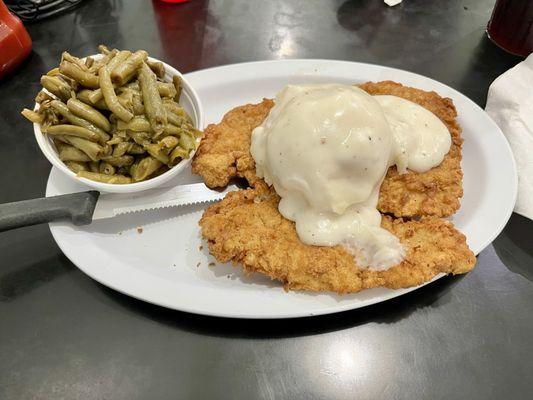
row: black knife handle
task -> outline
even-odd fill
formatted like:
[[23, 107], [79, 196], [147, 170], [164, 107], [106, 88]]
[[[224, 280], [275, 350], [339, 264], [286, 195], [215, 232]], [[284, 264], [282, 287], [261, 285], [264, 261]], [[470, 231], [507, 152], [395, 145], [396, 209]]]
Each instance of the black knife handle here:
[[77, 193], [41, 198], [3, 204], [0, 204], [0, 232], [16, 228], [65, 219], [71, 220], [74, 225], [83, 225], [90, 224], [92, 220], [92, 216], [100, 193], [97, 191], [86, 191]]

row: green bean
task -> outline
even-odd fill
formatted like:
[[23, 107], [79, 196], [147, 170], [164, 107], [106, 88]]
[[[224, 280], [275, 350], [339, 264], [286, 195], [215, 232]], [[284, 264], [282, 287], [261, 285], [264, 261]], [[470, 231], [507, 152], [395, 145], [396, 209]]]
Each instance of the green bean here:
[[108, 141], [107, 140], [107, 144], [112, 145], [117, 145], [125, 142], [126, 139], [119, 135], [115, 133], [112, 138]]
[[41, 129], [44, 133], [48, 127], [52, 125], [56, 125], [60, 123], [59, 116], [57, 112], [50, 107], [50, 101], [46, 101], [41, 104], [38, 113], [42, 115]]
[[55, 76], [66, 82], [70, 87], [71, 89], [70, 97], [72, 97], [74, 94], [71, 92], [76, 92], [79, 90], [80, 86], [78, 82], [71, 78], [63, 74], [57, 74]]
[[142, 96], [139, 90], [136, 90], [130, 87], [124, 86], [117, 89], [119, 100], [119, 102], [121, 98], [127, 99], [127, 101], [133, 111], [135, 115], [144, 115], [145, 111], [142, 99]]
[[[109, 111], [109, 109], [103, 98], [103, 95], [100, 89], [90, 91], [86, 89], [78, 92], [77, 98], [84, 103], [90, 106], [103, 110]], [[122, 95], [117, 97], [120, 104], [127, 109], [133, 108], [133, 99], [124, 97]], [[97, 102], [93, 102], [94, 99]]]
[[48, 76], [55, 76], [60, 75], [59, 69], [60, 68], [56, 67], [50, 70], [45, 74]]
[[[103, 94], [101, 89], [96, 89], [87, 94], [91, 104], [96, 105], [99, 101], [103, 99]], [[140, 88], [137, 82], [129, 83], [124, 87], [118, 87], [114, 83], [113, 86], [119, 92], [123, 92], [129, 89], [139, 92], [140, 96]], [[157, 86], [160, 96], [168, 95], [169, 93], [173, 93], [173, 89], [169, 89], [166, 83], [162, 82], [157, 82]]]
[[118, 85], [121, 86], [128, 82], [135, 74], [137, 70], [140, 66], [142, 62], [146, 60], [148, 55], [146, 51], [140, 50], [132, 54], [122, 63], [115, 67], [111, 73], [111, 80]]
[[130, 142], [122, 142], [115, 145], [112, 153], [113, 157], [118, 157], [123, 156], [127, 152], [130, 147], [132, 143]]
[[159, 161], [149, 156], [144, 158], [137, 163], [133, 164], [130, 169], [130, 173], [132, 177], [135, 182], [141, 181], [146, 179], [157, 171], [163, 164]]
[[200, 138], [203, 137], [203, 132], [197, 129], [192, 128], [191, 131], [192, 132], [194, 137], [196, 138]]
[[150, 142], [151, 135], [147, 132], [144, 132], [128, 131], [128, 135], [133, 139], [135, 143], [142, 146], [143, 145]]
[[[127, 131], [124, 131], [116, 130], [115, 133], [118, 136], [124, 139], [125, 140], [129, 140], [129, 137]], [[114, 127], [116, 128], [116, 126]]]
[[89, 71], [91, 71], [91, 69], [90, 69], [93, 65], [95, 61], [94, 58], [90, 57], [87, 57], [85, 60], [85, 64]]
[[[102, 90], [100, 88], [95, 90], [91, 91], [86, 95], [89, 100], [89, 104], [95, 105], [101, 102], [105, 103]], [[113, 85], [113, 88], [115, 88], [115, 85]]]
[[125, 50], [121, 50], [123, 51], [118, 51], [118, 53], [108, 62], [106, 66], [109, 72], [111, 73], [116, 67], [122, 63], [132, 54], [131, 51]]
[[[128, 121], [133, 118], [133, 114], [128, 110], [121, 104], [120, 104], [116, 95], [110, 79], [110, 73], [108, 67], [110, 65], [103, 67], [99, 70], [100, 85], [106, 104], [113, 113], [120, 119], [124, 121]], [[119, 57], [117, 55], [115, 58]], [[113, 62], [114, 58], [113, 60], [109, 63]]]
[[108, 55], [111, 51], [109, 49], [106, 45], [101, 44], [97, 47], [99, 52], [104, 55]]
[[99, 157], [102, 158], [107, 157], [112, 155], [113, 150], [113, 146], [106, 143], [103, 147], [101, 156]]
[[49, 135], [60, 158], [67, 167], [81, 176], [98, 181], [112, 183], [127, 183], [151, 178], [163, 173], [183, 159], [189, 157], [201, 133], [193, 127], [191, 118], [178, 103], [183, 81], [178, 77], [172, 77], [172, 83], [162, 80], [167, 74], [163, 63], [149, 60], [146, 51], [111, 50], [102, 45], [99, 49], [102, 55], [97, 58], [91, 57], [80, 59], [64, 51], [59, 66], [40, 78], [44, 89], [35, 98], [40, 108], [35, 111], [24, 109], [21, 113], [32, 122], [40, 124], [43, 134]]
[[[88, 97], [88, 98], [92, 104], [95, 104], [99, 102], [99, 101], [103, 101], [104, 99], [103, 93], [101, 88], [89, 92]], [[99, 79], [101, 79], [100, 76]], [[106, 67], [101, 67], [104, 68]]]
[[134, 163], [134, 157], [130, 155], [124, 155], [119, 157], [112, 156], [102, 157], [102, 160], [105, 161], [110, 164], [117, 167], [128, 166]]
[[136, 155], [144, 154], [145, 152], [144, 148], [142, 146], [135, 143], [131, 143], [130, 141], [129, 145], [130, 145], [127, 151], [127, 154], [131, 154]]
[[132, 91], [133, 95], [132, 99], [133, 105], [133, 110], [135, 115], [144, 115], [145, 111], [145, 109], [142, 100], [142, 96], [139, 92], [135, 91]]
[[23, 116], [31, 122], [35, 123], [40, 124], [43, 122], [43, 115], [40, 114], [32, 110], [31, 110], [24, 108], [21, 113]]
[[49, 135], [54, 135], [73, 136], [95, 142], [101, 141], [100, 135], [86, 128], [79, 126], [63, 124], [48, 126], [43, 132]]
[[95, 103], [91, 102], [88, 96], [91, 91], [89, 90], [83, 90], [79, 92], [78, 92], [76, 97], [81, 101], [86, 104], [90, 106], [92, 106], [100, 110], [110, 111], [106, 104], [103, 98], [98, 101]]
[[90, 93], [92, 93], [92, 91], [87, 89], [83, 89], [76, 93], [76, 98], [85, 103], [86, 104], [92, 104], [92, 103], [89, 98]]
[[70, 145], [62, 144], [61, 146], [57, 146], [59, 151], [58, 154], [59, 158], [63, 161], [86, 162], [92, 160], [86, 154], [77, 148]]
[[[93, 105], [93, 103], [90, 98], [91, 94], [95, 91], [87, 89], [82, 89], [76, 93], [76, 98], [88, 105]], [[105, 105], [105, 102], [102, 103]]]
[[179, 140], [179, 146], [187, 150], [192, 150], [196, 148], [196, 141], [195, 139], [190, 132], [188, 132], [180, 135]]
[[127, 166], [129, 167], [120, 167], [116, 169], [116, 172], [117, 174], [126, 176], [130, 175], [129, 172], [131, 166]]
[[168, 152], [174, 148], [179, 144], [179, 140], [174, 136], [167, 136], [162, 139], [161, 139], [159, 143], [165, 148], [166, 148], [167, 152]]
[[74, 114], [90, 122], [105, 131], [109, 132], [111, 128], [110, 124], [107, 118], [102, 114], [98, 111], [92, 107], [78, 100], [72, 98], [67, 101], [67, 106], [70, 111]]
[[138, 76], [139, 82], [141, 89], [145, 111], [153, 131], [157, 135], [162, 133], [167, 122], [166, 113], [162, 105], [161, 98], [158, 92], [156, 84], [156, 77], [147, 64], [143, 62], [139, 71]]
[[86, 171], [81, 171], [76, 175], [79, 177], [88, 179], [104, 183], [117, 184], [127, 184], [132, 182], [132, 179], [123, 175], [105, 175], [105, 174]]
[[63, 136], [59, 135], [52, 138], [52, 141], [57, 145], [55, 146], [59, 149], [62, 147], [58, 145], [60, 144], [63, 146], [70, 145], [70, 143], [68, 140], [68, 136]]
[[88, 140], [82, 138], [71, 136], [58, 136], [61, 140], [66, 142], [77, 148], [87, 154], [92, 161], [98, 161], [101, 154], [103, 150], [102, 146], [98, 145], [98, 144]]
[[117, 121], [117, 128], [120, 130], [130, 130], [140, 132], [148, 132], [151, 130], [151, 126], [147, 119], [143, 116], [134, 116], [129, 122], [125, 122], [120, 120]]
[[169, 158], [166, 152], [160, 144], [152, 143], [148, 143], [143, 145], [143, 147], [152, 157], [165, 164], [169, 164]]
[[[122, 156], [126, 154], [142, 154], [146, 151], [142, 147], [135, 143], [130, 141], [123, 141], [121, 142], [115, 142], [114, 145], [112, 155], [114, 157], [118, 157]], [[107, 143], [110, 144], [110, 142]]]
[[136, 155], [145, 153], [145, 151], [142, 146], [139, 146], [138, 144], [130, 142], [124, 142], [117, 144], [114, 148], [113, 153], [113, 157], [120, 157], [126, 154], [136, 154]]
[[181, 136], [184, 132], [188, 132], [188, 130], [184, 128], [176, 126], [172, 124], [167, 124], [165, 127], [164, 132], [166, 135]]
[[169, 123], [174, 125], [176, 126], [180, 126], [187, 122], [188, 122], [187, 119], [172, 112], [167, 109], [166, 108], [167, 119]]
[[132, 82], [127, 83], [124, 87], [126, 89], [132, 90], [140, 92], [140, 87], [138, 82], [137, 80]]
[[92, 73], [97, 73], [99, 69], [103, 66], [107, 65], [111, 59], [115, 57], [118, 53], [118, 49], [112, 49], [114, 50], [110, 51], [101, 58], [100, 59], [95, 61], [92, 66], [89, 67], [89, 71]]
[[49, 95], [49, 94], [42, 90], [36, 95], [35, 102], [40, 104], [41, 103], [44, 101], [49, 100], [53, 100], [53, 97]]
[[177, 103], [179, 103], [182, 90], [182, 79], [178, 76], [174, 75], [173, 78], [173, 84], [175, 88], [176, 93], [174, 96], [174, 101]]
[[[110, 77], [111, 72], [119, 65], [127, 59], [131, 55], [131, 51], [119, 51], [107, 64], [100, 66], [99, 74], [101, 74], [100, 70], [105, 67]], [[97, 89], [90, 94], [89, 98], [94, 105], [103, 98], [103, 93], [101, 89], [101, 82], [100, 85], [100, 89]], [[114, 84], [113, 87], [114, 89]]]
[[172, 83], [158, 82], [157, 81], [157, 86], [158, 92], [161, 97], [168, 97], [173, 98], [176, 94], [176, 90], [173, 84]]
[[168, 165], [162, 165], [152, 176], [152, 178], [156, 177], [163, 174], [171, 169], [170, 168]]
[[108, 163], [103, 161], [104, 162], [100, 162], [99, 168], [99, 172], [104, 174], [107, 175], [114, 175], [116, 171], [115, 167], [112, 165]]
[[[89, 121], [74, 114], [69, 109], [65, 104], [58, 100], [54, 100], [50, 102], [51, 106], [69, 122], [77, 126], [82, 127], [93, 132], [97, 134], [99, 138], [98, 140], [102, 145], [109, 140], [110, 136], [104, 131]], [[69, 99], [69, 101], [73, 99]]]
[[122, 93], [116, 97], [118, 98], [120, 104], [125, 108], [130, 111], [133, 111], [133, 96], [132, 92], [129, 91], [127, 92]]
[[81, 171], [87, 171], [88, 169], [87, 164], [83, 162], [73, 161], [66, 161], [65, 164], [69, 169], [75, 173], [77, 173]]
[[87, 71], [82, 70], [79, 65], [66, 61], [62, 61], [59, 68], [60, 72], [65, 75], [73, 79], [85, 87], [95, 89], [99, 87], [99, 80], [97, 76]]
[[155, 74], [158, 78], [163, 79], [165, 75], [165, 68], [163, 63], [155, 61], [147, 60], [146, 63]]
[[57, 76], [49, 76], [43, 75], [40, 81], [41, 85], [50, 92], [64, 101], [71, 97], [72, 89], [69, 84]]
[[63, 142], [56, 137], [57, 138], [52, 138], [52, 141], [55, 147], [58, 152], [65, 147], [69, 146], [71, 146]]
[[87, 66], [83, 61], [78, 58], [73, 56], [67, 52], [65, 50], [62, 54], [62, 56], [61, 60], [63, 61], [63, 60], [68, 62], [74, 64], [84, 71], [88, 71], [88, 67]]
[[178, 146], [172, 151], [169, 158], [170, 160], [170, 165], [176, 165], [182, 159], [188, 159], [189, 157], [190, 151]]
[[170, 99], [163, 99], [163, 104], [164, 108], [173, 113], [179, 116], [185, 116], [186, 114], [185, 110], [178, 104], [172, 100]]
[[176, 115], [184, 118], [188, 121], [191, 122], [190, 118], [184, 109], [184, 108], [180, 106], [172, 100], [168, 99], [164, 99], [163, 101], [163, 105], [165, 109], [171, 112]]
[[98, 161], [90, 161], [89, 163], [88, 161], [89, 170], [92, 172], [99, 173], [99, 166], [100, 162]]

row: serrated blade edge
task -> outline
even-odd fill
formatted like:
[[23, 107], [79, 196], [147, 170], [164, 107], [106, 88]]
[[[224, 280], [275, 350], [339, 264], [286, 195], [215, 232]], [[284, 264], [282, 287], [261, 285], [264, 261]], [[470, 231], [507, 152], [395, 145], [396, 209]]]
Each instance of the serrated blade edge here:
[[217, 191], [209, 189], [202, 183], [183, 185], [167, 188], [154, 189], [143, 192], [131, 194], [105, 194], [100, 196], [93, 214], [93, 220], [111, 218], [118, 215], [162, 208], [182, 206], [210, 202], [222, 199], [228, 192], [237, 189], [233, 185], [222, 191]]

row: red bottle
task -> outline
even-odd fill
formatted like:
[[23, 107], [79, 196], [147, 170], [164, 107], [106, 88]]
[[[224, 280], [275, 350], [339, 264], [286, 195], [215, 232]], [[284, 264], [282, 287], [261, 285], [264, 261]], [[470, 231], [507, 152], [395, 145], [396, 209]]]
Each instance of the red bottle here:
[[32, 42], [30, 37], [19, 18], [10, 13], [8, 9], [5, 5], [2, 0], [0, 0], [0, 79], [14, 69], [27, 57], [31, 50], [32, 46]]

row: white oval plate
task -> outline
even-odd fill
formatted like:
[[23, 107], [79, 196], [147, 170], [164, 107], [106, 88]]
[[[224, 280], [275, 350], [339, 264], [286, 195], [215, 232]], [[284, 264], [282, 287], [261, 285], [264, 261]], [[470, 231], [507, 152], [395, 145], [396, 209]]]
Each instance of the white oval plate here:
[[[362, 307], [402, 295], [417, 288], [397, 290], [377, 288], [350, 295], [341, 296], [325, 293], [285, 292], [280, 284], [260, 275], [245, 276], [240, 269], [225, 265], [215, 265], [201, 240], [198, 221], [205, 207], [196, 206], [177, 209], [167, 209], [141, 214], [128, 215], [98, 222], [86, 227], [75, 227], [65, 223], [50, 223], [51, 233], [66, 256], [83, 271], [97, 281], [127, 295], [169, 308], [206, 315], [245, 318], [283, 318], [319, 315]], [[187, 74], [186, 78], [197, 91], [204, 106], [206, 122], [217, 123], [225, 112], [236, 106], [270, 97], [287, 84], [333, 82], [350, 84], [367, 81], [392, 80], [427, 90], [434, 90], [443, 96], [452, 98], [457, 108], [465, 142], [463, 147], [464, 193], [461, 209], [453, 218], [456, 227], [466, 235], [470, 248], [477, 254], [497, 236], [508, 220], [514, 207], [517, 188], [517, 175], [511, 150], [501, 131], [482, 109], [462, 94], [447, 86], [431, 79], [405, 71], [368, 64], [325, 60], [280, 60], [230, 65]], [[46, 196], [85, 190], [84, 186], [76, 185], [53, 168], [48, 183]], [[189, 173], [179, 177], [176, 183], [200, 181]]]

